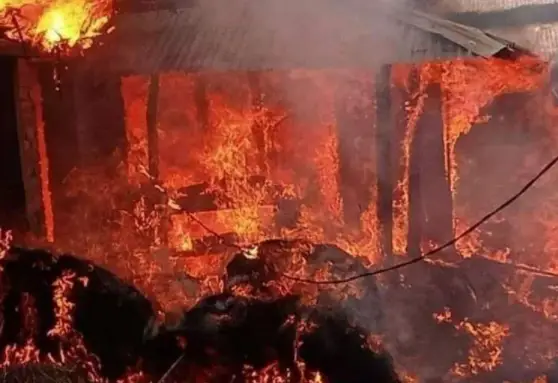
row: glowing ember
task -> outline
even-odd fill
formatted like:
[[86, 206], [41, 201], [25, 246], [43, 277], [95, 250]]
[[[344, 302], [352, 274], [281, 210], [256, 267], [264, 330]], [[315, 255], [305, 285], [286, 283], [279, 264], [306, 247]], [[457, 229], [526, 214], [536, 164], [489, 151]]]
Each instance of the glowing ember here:
[[51, 51], [57, 48], [67, 48], [78, 47], [85, 50], [91, 46], [95, 37], [102, 33], [110, 18], [112, 11], [112, 0], [106, 0], [95, 1], [89, 0], [0, 0], [0, 24], [9, 28], [6, 34], [8, 38], [19, 41], [23, 39], [27, 43], [38, 46], [47, 51]]
[[11, 231], [7, 231], [3, 230], [0, 227], [0, 259], [4, 258], [6, 254], [10, 248], [13, 238]]

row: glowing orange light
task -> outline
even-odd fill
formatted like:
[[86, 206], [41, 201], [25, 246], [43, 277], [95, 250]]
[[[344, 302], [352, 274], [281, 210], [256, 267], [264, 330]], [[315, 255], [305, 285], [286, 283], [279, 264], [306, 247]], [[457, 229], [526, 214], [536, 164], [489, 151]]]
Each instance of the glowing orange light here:
[[91, 47], [94, 38], [101, 34], [112, 13], [112, 2], [108, 0], [93, 1], [89, 0], [57, 0], [53, 1], [35, 0], [2, 0], [0, 4], [0, 24], [10, 28], [5, 34], [10, 38], [16, 40], [23, 40], [48, 52], [58, 47], [77, 47], [84, 49]]

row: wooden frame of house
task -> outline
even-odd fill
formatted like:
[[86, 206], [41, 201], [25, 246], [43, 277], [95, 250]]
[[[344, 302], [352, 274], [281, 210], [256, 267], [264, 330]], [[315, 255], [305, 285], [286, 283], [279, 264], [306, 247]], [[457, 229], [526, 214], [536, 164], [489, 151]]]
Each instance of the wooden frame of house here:
[[[514, 50], [513, 44], [476, 29], [415, 10], [385, 9], [378, 15], [377, 9], [365, 9], [364, 13], [370, 15], [370, 23], [388, 16], [397, 29], [383, 32], [382, 38], [390, 39], [390, 33], [400, 33], [401, 47], [378, 59], [375, 52], [380, 47], [373, 27], [365, 34], [355, 30], [347, 45], [347, 55], [342, 55], [328, 50], [327, 45], [313, 52], [314, 57], [307, 60], [304, 44], [296, 43], [296, 38], [305, 34], [277, 38], [271, 29], [268, 34], [258, 34], [257, 41], [249, 31], [255, 21], [248, 18], [244, 24], [245, 12], [239, 7], [236, 16], [221, 25], [207, 25], [200, 7], [190, 4], [183, 10], [160, 10], [144, 12], [143, 7], [133, 6], [131, 12], [115, 16], [116, 31], [99, 39], [101, 43], [87, 52], [84, 58], [47, 62], [18, 58], [18, 100], [20, 137], [24, 160], [26, 192], [28, 200], [28, 218], [35, 233], [53, 239], [56, 211], [63, 208], [64, 202], [57, 188], [73, 168], [96, 158], [110, 155], [116, 149], [126, 146], [126, 130], [120, 88], [121, 76], [133, 73], [152, 76], [147, 95], [157, 92], [158, 72], [175, 69], [193, 71], [206, 69], [252, 71], [274, 69], [349, 66], [383, 68], [377, 72], [376, 100], [384, 106], [378, 109], [378, 140], [384, 150], [389, 150], [389, 136], [394, 124], [390, 112], [390, 62], [417, 62], [455, 57], [487, 57]], [[389, 221], [391, 216], [391, 185], [388, 181], [379, 191], [379, 212], [381, 221], [388, 222], [383, 239], [385, 252], [391, 253]], [[149, 103], [146, 112], [146, 125], [150, 141], [147, 163], [152, 174], [157, 175], [153, 103]], [[389, 172], [386, 153], [378, 153], [378, 173]], [[278, 57], [272, 52], [290, 47], [294, 47], [285, 57]], [[306, 17], [315, 17], [311, 7], [301, 7]], [[317, 34], [327, 33], [329, 26], [317, 28]], [[282, 8], [286, 18], [290, 11]], [[362, 46], [371, 46], [364, 53]], [[177, 7], [174, 1], [170, 8]], [[13, 54], [24, 56], [23, 52]]]
[[25, 45], [11, 40], [0, 39], [0, 55], [12, 57], [16, 63], [13, 75], [15, 79], [15, 86], [13, 90], [15, 99], [17, 122], [17, 132], [19, 140], [19, 149], [26, 204], [26, 216], [31, 232], [38, 237], [53, 240], [53, 212], [50, 192], [49, 167], [43, 117], [42, 90], [38, 76], [36, 61], [37, 57], [34, 51]]
[[[336, 25], [313, 26], [315, 37], [303, 33], [277, 36], [273, 30], [262, 28], [254, 19], [254, 15], [267, 21], [272, 15], [282, 21], [296, 16], [315, 24], [320, 13], [312, 11], [313, 0], [305, 0], [305, 6], [301, 7], [300, 13], [290, 14], [292, 8], [254, 7], [252, 17], [245, 15], [251, 11], [242, 10], [244, 3], [225, 17], [217, 26], [206, 20], [203, 7], [192, 6], [180, 11], [161, 10], [117, 16], [115, 23], [120, 26], [110, 35], [104, 37], [103, 44], [83, 60], [81, 71], [85, 73], [96, 73], [101, 78], [112, 76], [142, 75], [149, 79], [149, 86], [144, 86], [145, 110], [145, 128], [149, 143], [144, 165], [153, 175], [158, 176], [157, 162], [156, 103], [160, 73], [171, 71], [195, 72], [204, 70], [253, 72], [277, 69], [300, 68], [316, 69], [338, 67], [380, 68], [376, 81], [375, 99], [383, 105], [378, 110], [378, 141], [383, 152], [378, 153], [378, 175], [389, 181], [391, 169], [389, 140], [394, 127], [392, 102], [391, 63], [400, 62], [408, 63], [441, 60], [456, 57], [491, 57], [498, 54], [512, 55], [517, 48], [511, 43], [475, 28], [463, 25], [416, 10], [382, 9], [378, 16], [376, 8], [362, 10], [368, 16], [370, 25], [382, 18], [390, 19], [390, 27], [377, 37], [378, 27], [374, 27], [348, 31], [349, 36], [346, 41], [328, 32]], [[379, 220], [384, 223], [383, 248], [388, 255], [392, 253], [391, 245], [392, 193], [394, 180], [381, 185], [378, 198]], [[391, 34], [404, 37], [399, 46], [384, 55], [377, 56], [383, 45], [392, 38]], [[334, 48], [329, 48], [328, 44], [312, 50], [309, 57], [306, 47], [312, 45], [312, 39], [322, 35]], [[347, 55], [339, 55], [334, 49], [339, 46], [345, 47]], [[208, 3], [214, 6], [221, 4], [218, 0]], [[273, 54], [284, 49], [286, 55]], [[251, 33], [251, 28], [257, 28], [258, 34]], [[338, 116], [341, 124], [346, 117]], [[363, 51], [362, 46], [371, 47]]]

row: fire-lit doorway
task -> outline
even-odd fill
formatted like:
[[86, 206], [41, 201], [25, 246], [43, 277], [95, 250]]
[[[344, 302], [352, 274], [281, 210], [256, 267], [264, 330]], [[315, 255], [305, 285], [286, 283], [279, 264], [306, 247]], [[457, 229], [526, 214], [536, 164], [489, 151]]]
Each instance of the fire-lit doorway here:
[[15, 91], [9, 91], [15, 89], [15, 78], [16, 60], [11, 57], [0, 57], [0, 80], [3, 90], [0, 94], [0, 227], [7, 228], [17, 231], [22, 231], [26, 229], [25, 212], [26, 206], [25, 193], [23, 181], [18, 136]]

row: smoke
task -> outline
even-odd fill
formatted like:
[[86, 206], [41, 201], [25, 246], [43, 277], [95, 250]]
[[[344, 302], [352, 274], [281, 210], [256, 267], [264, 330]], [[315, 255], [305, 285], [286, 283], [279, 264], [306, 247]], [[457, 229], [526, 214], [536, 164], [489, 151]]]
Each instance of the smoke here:
[[[241, 60], [246, 63], [247, 68], [252, 65], [256, 69], [326, 68], [364, 65], [370, 68], [390, 61], [397, 50], [402, 37], [401, 29], [392, 18], [385, 16], [382, 10], [395, 7], [394, 3], [361, 0], [345, 2], [335, 1], [306, 0], [297, 2], [265, 1], [245, 1], [232, 2], [204, 1], [199, 3], [203, 27], [210, 30], [237, 31], [233, 34], [223, 36], [233, 44], [237, 44], [243, 56]], [[405, 5], [401, 0], [397, 6]]]
[[[412, 46], [417, 44], [416, 39], [412, 44], [406, 41], [412, 37], [394, 17], [387, 15], [400, 8], [409, 8], [415, 5], [408, 0], [384, 1], [353, 0], [349, 1], [311, 0], [288, 2], [268, 0], [227, 2], [213, 0], [198, 2], [202, 31], [222, 31], [225, 48], [233, 51], [231, 55], [215, 55], [220, 57], [213, 67], [257, 71], [264, 70], [283, 71], [281, 81], [275, 83], [270, 91], [275, 99], [282, 98], [281, 102], [297, 122], [308, 130], [321, 124], [336, 130], [340, 142], [354, 140], [354, 128], [348, 124], [335, 124], [332, 102], [356, 96], [362, 88], [355, 90], [362, 78], [354, 69], [366, 72], [368, 93], [374, 93], [373, 78], [382, 65], [413, 56]], [[303, 166], [294, 159], [290, 159], [292, 167], [297, 169]]]

